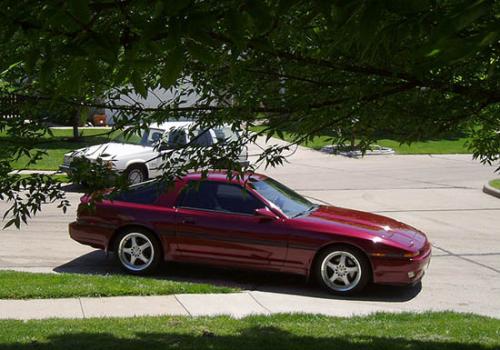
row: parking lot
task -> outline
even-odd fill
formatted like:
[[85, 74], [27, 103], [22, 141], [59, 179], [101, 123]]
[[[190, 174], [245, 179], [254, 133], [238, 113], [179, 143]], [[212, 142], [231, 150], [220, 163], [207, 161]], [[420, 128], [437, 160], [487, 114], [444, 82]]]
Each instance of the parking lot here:
[[[301, 193], [320, 202], [382, 214], [410, 224], [426, 232], [434, 247], [431, 265], [421, 285], [410, 288], [371, 288], [359, 298], [340, 300], [344, 308], [354, 307], [368, 311], [431, 310], [452, 310], [500, 317], [500, 199], [482, 193], [482, 185], [495, 176], [493, 167], [483, 165], [466, 155], [373, 156], [357, 159], [334, 156], [300, 147], [283, 167], [260, 170]], [[48, 207], [28, 225], [18, 230], [11, 228], [1, 232], [0, 257], [0, 268], [48, 272], [115, 272], [117, 267], [111, 259], [89, 247], [77, 244], [68, 237], [67, 224], [74, 219], [79, 196], [78, 188], [68, 187], [68, 196], [74, 207], [65, 215], [53, 206]], [[327, 309], [339, 307], [339, 300], [319, 291], [299, 278], [288, 276], [271, 276], [252, 273], [238, 273], [207, 269], [205, 273], [191, 273], [188, 267], [176, 267], [173, 272], [166, 271], [164, 276], [199, 281], [213, 280], [217, 283], [241, 284], [244, 289], [255, 290], [262, 305], [274, 310], [330, 313]], [[0, 213], [8, 207], [6, 203], [0, 201]]]

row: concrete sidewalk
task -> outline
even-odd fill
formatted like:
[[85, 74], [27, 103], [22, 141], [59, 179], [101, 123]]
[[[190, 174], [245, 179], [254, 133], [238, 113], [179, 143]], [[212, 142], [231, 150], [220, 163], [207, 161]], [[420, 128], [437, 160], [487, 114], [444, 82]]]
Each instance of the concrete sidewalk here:
[[[258, 314], [265, 315], [276, 313], [305, 313], [347, 317], [352, 316], [365, 315], [377, 312], [404, 312], [443, 311], [452, 309], [459, 312], [470, 312], [469, 308], [456, 305], [452, 307], [446, 304], [437, 307], [422, 308], [421, 304], [409, 302], [376, 302], [348, 299], [313, 298], [304, 296], [256, 291], [246, 291], [241, 293], [219, 294], [184, 294], [161, 296], [129, 296], [119, 297], [11, 300], [0, 300], [0, 319], [14, 319], [19, 320], [61, 318], [81, 319], [85, 318], [104, 317], [163, 316], [169, 315], [184, 316], [206, 316], [227, 315], [237, 318]], [[500, 318], [499, 314], [493, 310], [485, 310], [480, 314]]]

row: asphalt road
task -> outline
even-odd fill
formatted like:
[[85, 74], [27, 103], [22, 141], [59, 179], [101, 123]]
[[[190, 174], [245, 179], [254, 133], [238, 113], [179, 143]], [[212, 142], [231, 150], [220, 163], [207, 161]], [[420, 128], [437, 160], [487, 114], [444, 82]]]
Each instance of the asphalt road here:
[[[482, 165], [468, 155], [410, 156], [373, 156], [357, 159], [329, 155], [299, 147], [283, 167], [260, 170], [303, 194], [319, 201], [341, 206], [379, 213], [410, 224], [426, 232], [434, 247], [431, 264], [422, 284], [412, 288], [372, 287], [357, 299], [345, 299], [345, 309], [352, 305], [367, 311], [436, 310], [452, 310], [500, 317], [500, 199], [484, 194], [481, 190], [484, 183], [495, 176], [493, 167]], [[9, 229], [0, 232], [0, 269], [13, 269], [31, 271], [81, 272], [88, 273], [118, 273], [117, 265], [103, 253], [69, 240], [66, 225], [74, 219], [79, 194], [69, 187], [68, 197], [75, 206], [65, 216], [54, 206], [45, 207], [43, 212], [20, 230]], [[236, 285], [262, 293], [263, 301], [276, 306], [293, 305], [294, 311], [325, 311], [335, 315], [335, 310], [328, 310], [329, 301], [332, 308], [339, 307], [339, 299], [319, 291], [312, 285], [294, 276], [233, 271], [183, 265], [167, 266], [158, 277], [195, 281], [208, 281], [221, 284]], [[9, 206], [0, 201], [0, 214]]]

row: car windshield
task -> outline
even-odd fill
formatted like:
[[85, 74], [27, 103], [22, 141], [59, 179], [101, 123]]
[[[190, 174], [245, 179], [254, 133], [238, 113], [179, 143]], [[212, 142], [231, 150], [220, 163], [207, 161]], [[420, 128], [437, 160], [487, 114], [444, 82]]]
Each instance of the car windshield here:
[[251, 186], [261, 195], [271, 203], [278, 207], [283, 213], [289, 217], [296, 217], [307, 213], [318, 207], [294, 191], [274, 180], [270, 178], [266, 178], [268, 179], [252, 181]]
[[148, 129], [146, 130], [142, 130], [131, 132], [127, 132], [125, 131], [119, 134], [117, 137], [113, 139], [113, 142], [120, 143], [132, 144], [137, 145], [148, 146], [152, 147], [161, 139], [165, 131], [160, 129]]

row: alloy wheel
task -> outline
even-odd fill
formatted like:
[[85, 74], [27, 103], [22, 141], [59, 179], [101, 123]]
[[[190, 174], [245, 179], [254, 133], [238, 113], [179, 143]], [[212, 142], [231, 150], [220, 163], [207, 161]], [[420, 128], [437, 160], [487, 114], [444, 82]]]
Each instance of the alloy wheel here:
[[352, 290], [359, 284], [363, 272], [359, 261], [352, 253], [345, 251], [333, 251], [324, 258], [321, 265], [321, 276], [325, 285], [334, 291], [341, 292], [346, 292]]
[[139, 272], [147, 269], [152, 264], [155, 257], [155, 251], [152, 241], [145, 235], [138, 232], [133, 232], [125, 235], [120, 241], [118, 248], [118, 257], [123, 266], [127, 269], [135, 272]]

